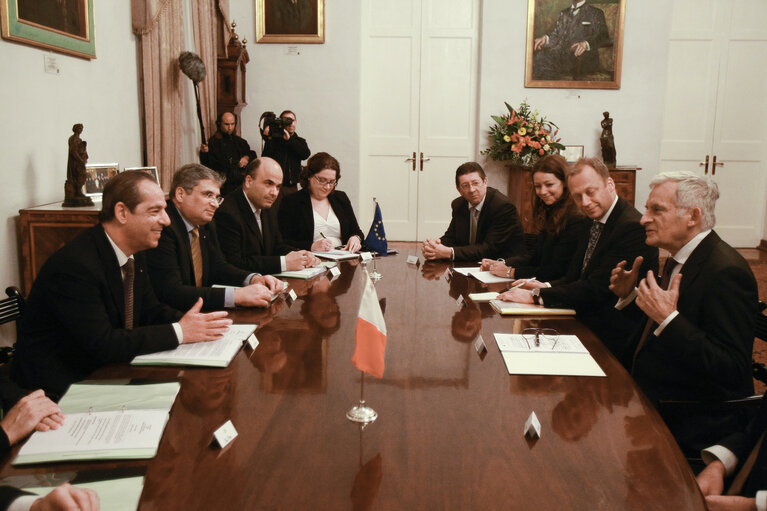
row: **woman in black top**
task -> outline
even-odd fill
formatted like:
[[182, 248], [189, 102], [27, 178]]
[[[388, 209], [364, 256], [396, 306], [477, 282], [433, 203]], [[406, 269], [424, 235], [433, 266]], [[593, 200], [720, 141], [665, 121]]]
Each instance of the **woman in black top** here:
[[310, 157], [299, 179], [302, 189], [296, 193], [284, 197], [280, 206], [278, 216], [281, 233], [286, 243], [297, 248], [320, 252], [343, 246], [345, 250], [356, 253], [360, 250], [363, 237], [349, 199], [345, 193], [336, 189], [340, 174], [340, 166], [337, 160], [326, 152], [320, 152]]
[[496, 261], [484, 258], [481, 269], [490, 271], [497, 276], [517, 279], [535, 277], [538, 281], [547, 282], [564, 276], [580, 239], [587, 233], [589, 222], [579, 211], [571, 197], [566, 182], [567, 161], [560, 155], [550, 155], [538, 160], [533, 169], [532, 180], [536, 195], [533, 202], [533, 219], [538, 238], [534, 250], [525, 256], [515, 256], [503, 261]]

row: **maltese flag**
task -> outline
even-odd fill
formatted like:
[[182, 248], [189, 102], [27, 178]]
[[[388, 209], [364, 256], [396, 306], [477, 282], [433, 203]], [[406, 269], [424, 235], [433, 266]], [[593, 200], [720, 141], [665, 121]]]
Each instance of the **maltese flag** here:
[[386, 327], [381, 309], [373, 283], [366, 275], [365, 280], [365, 286], [360, 304], [356, 332], [356, 345], [352, 361], [355, 366], [360, 370], [379, 378], [383, 376], [385, 363]]

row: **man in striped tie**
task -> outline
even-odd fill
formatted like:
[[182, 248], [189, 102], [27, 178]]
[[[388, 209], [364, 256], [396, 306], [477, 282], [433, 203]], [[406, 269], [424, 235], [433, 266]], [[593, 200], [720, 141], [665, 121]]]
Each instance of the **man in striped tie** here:
[[[670, 172], [657, 175], [650, 183], [651, 190], [641, 222], [647, 232], [647, 244], [670, 252], [661, 281], [657, 281], [652, 271], [642, 274], [639, 269], [640, 259], [634, 260], [631, 270], [625, 270], [626, 261], [620, 262], [612, 272], [610, 289], [621, 299], [617, 306], [630, 314], [639, 310], [644, 314], [633, 340], [631, 372], [639, 385], [652, 401], [714, 401], [740, 398], [754, 394], [751, 363], [758, 295], [756, 282], [747, 261], [715, 233], [715, 204], [720, 192], [714, 180], [687, 172]], [[711, 445], [727, 433], [745, 427], [744, 418], [730, 411], [680, 412], [665, 406], [660, 413], [688, 458], [696, 458], [701, 449]]]

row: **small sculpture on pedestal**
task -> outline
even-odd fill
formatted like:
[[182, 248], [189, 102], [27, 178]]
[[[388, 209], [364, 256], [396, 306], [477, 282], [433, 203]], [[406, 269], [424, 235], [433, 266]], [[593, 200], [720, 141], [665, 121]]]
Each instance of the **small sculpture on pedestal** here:
[[83, 130], [83, 125], [79, 123], [73, 126], [73, 135], [69, 137], [68, 143], [69, 149], [67, 167], [67, 179], [65, 183], [65, 198], [63, 206], [72, 207], [76, 207], [93, 206], [93, 201], [82, 192], [86, 179], [86, 165], [88, 157], [87, 150], [87, 143], [79, 138]]
[[603, 112], [604, 119], [601, 122], [602, 132], [600, 138], [603, 162], [609, 167], [616, 167], [616, 152], [612, 130], [613, 119], [609, 117], [609, 112]]

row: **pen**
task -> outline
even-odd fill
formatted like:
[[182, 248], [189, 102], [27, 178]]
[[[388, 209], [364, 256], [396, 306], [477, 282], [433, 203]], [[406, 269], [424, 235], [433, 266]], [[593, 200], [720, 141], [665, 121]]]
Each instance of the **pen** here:
[[327, 239], [323, 232], [320, 232], [320, 236], [321, 235], [323, 239]]
[[523, 279], [523, 281], [511, 287], [510, 289], [516, 289], [531, 281], [536, 279], [536, 277], [530, 277], [532, 278]]

